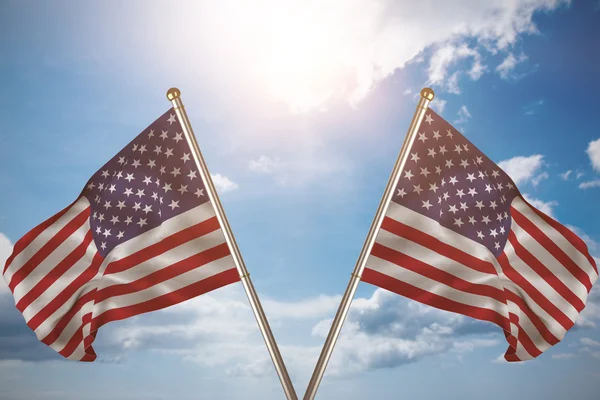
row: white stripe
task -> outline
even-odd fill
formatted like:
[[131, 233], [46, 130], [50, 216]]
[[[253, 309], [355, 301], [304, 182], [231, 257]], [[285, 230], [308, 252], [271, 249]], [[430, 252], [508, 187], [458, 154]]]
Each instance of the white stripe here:
[[592, 284], [595, 282], [598, 276], [595, 270], [586, 257], [569, 242], [563, 235], [548, 224], [533, 210], [526, 204], [524, 200], [518, 196], [512, 201], [511, 205], [522, 214], [537, 227], [571, 259], [590, 277]]
[[518, 242], [555, 276], [562, 282], [581, 300], [585, 302], [588, 294], [587, 290], [583, 284], [576, 278], [557, 260], [541, 245], [513, 220], [512, 222], [511, 229], [514, 233]]
[[[564, 314], [573, 322], [577, 318], [578, 312], [575, 308], [558, 293], [525, 262], [516, 254], [514, 248], [508, 240], [504, 249], [504, 253], [506, 254], [508, 261], [515, 270], [545, 298], [559, 309]], [[524, 292], [527, 289], [522, 288]], [[533, 296], [531, 299], [534, 301]]]
[[[442, 255], [431, 249], [382, 229], [377, 235], [376, 242], [386, 247], [407, 255], [440, 270], [451, 274], [456, 277], [476, 285], [488, 285], [496, 288], [502, 290], [497, 274], [488, 274], [475, 270]], [[435, 235], [435, 231], [430, 233]]]
[[76, 279], [86, 270], [90, 267], [94, 257], [97, 253], [97, 249], [93, 239], [88, 246], [83, 257], [78, 260], [73, 266], [54, 282], [36, 299], [23, 311], [23, 315], [26, 321], [28, 321], [36, 315], [40, 310], [61, 293]]
[[[507, 302], [510, 313], [515, 314], [518, 318], [518, 324], [524, 332], [530, 339], [538, 350], [542, 352], [548, 349], [551, 345], [545, 341], [545, 340], [526, 314], [514, 303], [509, 300]], [[533, 357], [523, 347], [521, 352], [517, 351], [517, 356], [522, 360], [532, 359]], [[518, 327], [511, 322], [511, 332], [518, 340]], [[512, 332], [513, 326], [516, 332]]]
[[36, 237], [30, 244], [17, 255], [9, 266], [4, 274], [5, 282], [10, 282], [14, 274], [51, 239], [63, 228], [79, 214], [89, 206], [89, 203], [86, 198], [82, 196], [68, 209], [68, 211]]
[[371, 269], [418, 288], [456, 302], [475, 307], [487, 309], [495, 311], [502, 316], [508, 319], [508, 310], [506, 304], [487, 296], [483, 296], [458, 290], [437, 281], [428, 278], [422, 275], [409, 270], [395, 264], [371, 255], [367, 262], [367, 268]]
[[[71, 319], [57, 339], [50, 345], [55, 351], [59, 352], [63, 350], [64, 348], [81, 327], [83, 318], [83, 316], [93, 311], [94, 302], [93, 300], [84, 304], [83, 306]], [[88, 325], [87, 323], [89, 333], [89, 322]]]
[[232, 257], [233, 256], [229, 255], [204, 265], [156, 285], [150, 287], [141, 291], [136, 292], [119, 296], [114, 296], [95, 304], [94, 311], [94, 318], [102, 315], [107, 310], [135, 305], [146, 302], [155, 298], [178, 290], [222, 272], [230, 269], [235, 268]]

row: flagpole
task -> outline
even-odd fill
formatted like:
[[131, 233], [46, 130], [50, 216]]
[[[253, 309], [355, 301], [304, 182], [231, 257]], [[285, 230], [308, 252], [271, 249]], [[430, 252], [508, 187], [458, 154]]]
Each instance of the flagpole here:
[[203, 180], [206, 184], [207, 193], [210, 200], [214, 206], [217, 218], [223, 230], [227, 244], [232, 252], [232, 256], [245, 291], [276, 370], [286, 396], [287, 400], [297, 400], [297, 396], [280, 353], [255, 289], [250, 279], [248, 270], [245, 265], [213, 183], [206, 164], [202, 155], [180, 97], [180, 91], [176, 88], [170, 88], [167, 93], [167, 97], [171, 102], [180, 121], [187, 141], [191, 148], [194, 159]]
[[435, 94], [431, 88], [423, 88], [420, 93], [420, 99], [402, 147], [378, 208], [351, 277], [350, 281], [342, 299], [310, 381], [305, 392], [304, 400], [313, 400], [315, 396], [347, 314], [366, 265], [366, 261], [375, 241], [376, 234], [379, 230], [401, 173], [408, 158], [409, 152], [415, 139], [419, 127], [427, 109]]

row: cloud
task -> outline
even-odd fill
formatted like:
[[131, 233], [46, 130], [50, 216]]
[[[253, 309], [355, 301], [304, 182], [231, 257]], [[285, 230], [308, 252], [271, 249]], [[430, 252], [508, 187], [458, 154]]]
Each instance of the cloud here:
[[572, 353], [560, 353], [558, 354], [554, 354], [552, 355], [552, 359], [556, 359], [560, 360], [569, 359], [576, 357], [577, 357], [577, 355]]
[[527, 56], [522, 53], [516, 58], [513, 53], [509, 53], [502, 63], [496, 67], [496, 70], [500, 75], [503, 79], [515, 78], [513, 71], [517, 65], [527, 60]]
[[590, 159], [591, 163], [593, 167], [596, 171], [600, 172], [600, 138], [590, 142], [586, 151]]
[[427, 84], [430, 85], [438, 85], [445, 86], [448, 92], [456, 94], [460, 94], [460, 90], [458, 86], [458, 80], [460, 71], [453, 72], [447, 80], [448, 70], [450, 66], [465, 58], [473, 58], [473, 64], [468, 73], [472, 80], [477, 80], [487, 68], [481, 62], [481, 55], [475, 50], [469, 47], [465, 44], [461, 44], [457, 46], [452, 44], [446, 44], [435, 51], [431, 58], [428, 71], [429, 78]]
[[596, 179], [594, 180], [582, 182], [579, 184], [579, 188], [582, 189], [586, 189], [600, 187], [600, 179]]
[[441, 115], [443, 112], [447, 103], [448, 102], [437, 97], [435, 98], [430, 103], [430, 107], [434, 109], [437, 113]]
[[541, 200], [531, 197], [527, 194], [523, 194], [523, 196], [531, 205], [544, 213], [549, 216], [554, 218], [553, 210], [559, 203], [555, 201], [551, 201], [545, 202]]
[[466, 122], [472, 117], [466, 106], [467, 105], [462, 105], [457, 114], [459, 118], [453, 123], [458, 124], [462, 124]]
[[538, 175], [532, 178], [532, 182], [533, 186], [538, 186], [539, 183], [543, 180], [549, 178], [549, 174], [547, 172], [543, 172]]
[[502, 161], [498, 164], [502, 170], [504, 170], [513, 180], [517, 185], [527, 183], [533, 179], [544, 165], [544, 155], [536, 154], [527, 157], [523, 156], [519, 156], [506, 160]]
[[524, 107], [524, 114], [527, 115], [533, 115], [544, 103], [544, 101], [545, 100], [541, 99], [539, 100], [529, 104]]
[[593, 340], [594, 339], [583, 337], [585, 338], [581, 338], [580, 341], [583, 345], [587, 346], [596, 347], [600, 347], [600, 342]]
[[239, 188], [238, 184], [232, 181], [227, 177], [218, 173], [210, 175], [216, 188], [219, 193], [224, 193], [235, 190]]
[[568, 180], [570, 176], [573, 172], [573, 170], [568, 170], [563, 173], [559, 175], [563, 180]]
[[262, 155], [257, 158], [259, 159], [249, 161], [248, 168], [253, 171], [261, 173], [272, 173], [276, 169], [279, 164], [279, 160], [274, 160], [266, 156]]

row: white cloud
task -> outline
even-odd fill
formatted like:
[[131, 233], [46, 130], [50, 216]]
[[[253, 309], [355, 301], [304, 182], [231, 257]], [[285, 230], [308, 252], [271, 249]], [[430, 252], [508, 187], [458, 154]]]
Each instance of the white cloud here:
[[580, 179], [583, 175], [584, 177], [584, 172], [577, 172], [576, 177], [576, 179]]
[[532, 177], [532, 182], [533, 186], [537, 186], [542, 180], [549, 178], [549, 174], [547, 172], [543, 172], [541, 173], [533, 178]]
[[572, 353], [561, 353], [557, 354], [554, 354], [552, 355], [552, 359], [557, 359], [561, 360], [566, 359], [570, 359], [576, 357], [577, 357], [577, 355]]
[[586, 189], [600, 187], [600, 179], [596, 179], [594, 180], [582, 182], [579, 184], [579, 188], [582, 189]]
[[467, 105], [462, 105], [457, 114], [459, 118], [453, 123], [458, 124], [462, 124], [466, 122], [472, 117], [466, 106]]
[[441, 115], [443, 112], [448, 101], [444, 100], [443, 100], [438, 97], [434, 98], [430, 103], [430, 107], [434, 109], [437, 113]]
[[[13, 245], [10, 241], [4, 234], [0, 233], [0, 271], [2, 271], [7, 260], [11, 253], [12, 253]], [[8, 293], [9, 291], [8, 287], [6, 283], [3, 278], [0, 278], [0, 296], [4, 293]]]
[[278, 159], [273, 159], [264, 155], [260, 155], [256, 160], [251, 160], [248, 164], [248, 168], [253, 171], [261, 173], [272, 173], [277, 167], [280, 163]]
[[568, 180], [570, 176], [573, 172], [573, 170], [568, 170], [563, 173], [559, 175], [563, 180]]
[[552, 201], [545, 202], [541, 200], [531, 197], [527, 194], [523, 194], [523, 196], [531, 205], [544, 213], [549, 216], [554, 218], [553, 208], [558, 205], [558, 202]]
[[590, 142], [588, 147], [586, 151], [590, 159], [591, 163], [593, 167], [596, 171], [600, 172], [600, 138]]
[[594, 339], [583, 337], [585, 338], [581, 338], [580, 341], [583, 345], [587, 346], [596, 347], [600, 347], [600, 342], [593, 340]]
[[527, 115], [533, 115], [544, 103], [544, 101], [545, 100], [541, 99], [532, 103], [531, 103], [524, 107], [524, 114]]
[[227, 177], [219, 173], [211, 174], [212, 180], [216, 188], [218, 193], [224, 193], [235, 190], [239, 188], [238, 184], [232, 181]]
[[532, 179], [544, 165], [543, 155], [537, 154], [526, 157], [522, 156], [514, 157], [510, 159], [502, 161], [498, 164], [502, 170], [504, 170], [513, 180], [517, 185], [526, 183], [532, 180]]
[[496, 70], [500, 75], [504, 79], [508, 79], [514, 76], [512, 73], [516, 66], [527, 59], [527, 57], [525, 54], [521, 54], [516, 58], [513, 53], [509, 53], [500, 65], [497, 66]]
[[474, 60], [472, 67], [468, 72], [469, 76], [474, 80], [478, 79], [487, 68], [481, 64], [481, 57], [479, 53], [465, 44], [461, 44], [457, 46], [452, 44], [446, 44], [435, 51], [431, 58], [428, 71], [429, 79], [427, 85], [440, 85], [445, 86], [448, 92], [457, 94], [461, 93], [457, 82], [461, 71], [456, 71], [447, 78], [449, 67], [461, 60], [467, 58], [473, 58]]

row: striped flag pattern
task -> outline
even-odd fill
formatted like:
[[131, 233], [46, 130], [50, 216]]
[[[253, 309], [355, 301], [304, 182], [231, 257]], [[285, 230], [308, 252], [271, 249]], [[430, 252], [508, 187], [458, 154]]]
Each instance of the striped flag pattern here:
[[428, 110], [409, 151], [409, 155], [367, 261], [362, 280], [417, 301], [438, 308], [496, 324], [503, 329], [509, 347], [504, 356], [507, 361], [520, 361], [533, 359], [563, 339], [585, 306], [586, 299], [598, 276], [596, 265], [584, 242], [571, 231], [527, 202], [510, 177], [435, 112]]
[[240, 280], [224, 235], [197, 168], [189, 145], [183, 136], [181, 125], [174, 111], [169, 109], [91, 177], [82, 193], [71, 205], [33, 229], [17, 242], [3, 270], [3, 276], [13, 294], [17, 308], [38, 339], [69, 360], [94, 361], [97, 355], [92, 346], [98, 329], [106, 323], [164, 308]]

